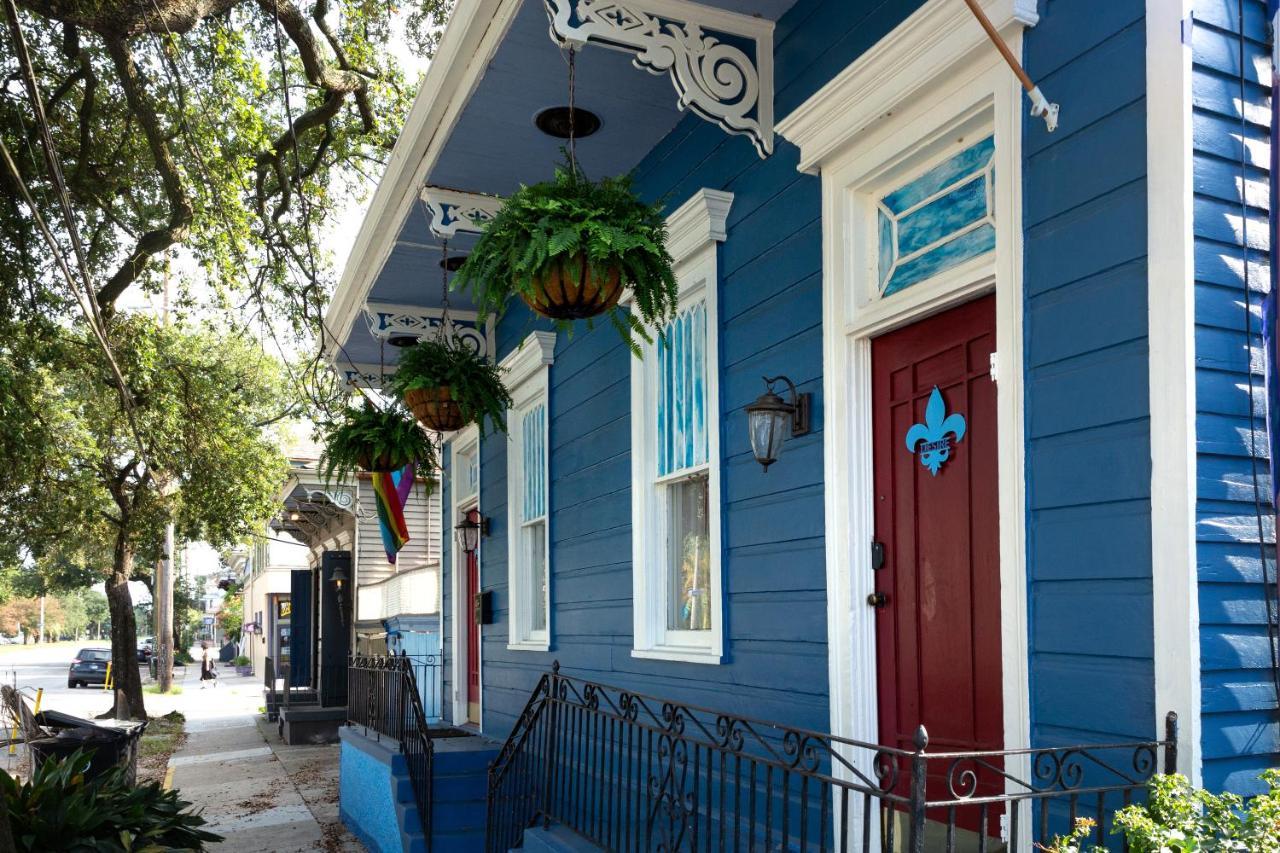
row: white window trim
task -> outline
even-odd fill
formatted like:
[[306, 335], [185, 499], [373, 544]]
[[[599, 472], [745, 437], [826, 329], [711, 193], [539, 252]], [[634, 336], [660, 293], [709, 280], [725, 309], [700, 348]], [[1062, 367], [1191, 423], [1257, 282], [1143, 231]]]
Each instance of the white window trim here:
[[[665, 511], [659, 504], [659, 491], [653, 488], [656, 480], [656, 384], [647, 380], [655, 368], [656, 356], [653, 345], [644, 346], [645, 359], [631, 361], [632, 435], [633, 611], [634, 624], [632, 657], [719, 665], [723, 657], [724, 605], [721, 489], [718, 330], [718, 278], [717, 243], [726, 239], [725, 225], [733, 197], [732, 193], [702, 188], [668, 217], [668, 249], [672, 255], [682, 303], [688, 298], [705, 299], [707, 328], [706, 355], [707, 365], [708, 463], [699, 469], [707, 472], [710, 552], [710, 585], [714, 593], [709, 632], [678, 632], [667, 630], [664, 594], [667, 578]], [[678, 642], [699, 637], [706, 633], [705, 642]]]
[[[779, 123], [779, 134], [801, 147], [799, 170], [823, 176], [823, 326], [825, 423], [824, 468], [831, 732], [870, 743], [878, 740], [875, 622], [864, 602], [872, 579], [869, 544], [874, 537], [870, 394], [870, 337], [992, 290], [996, 293], [997, 415], [1000, 433], [999, 480], [1004, 739], [1009, 748], [1028, 744], [1030, 735], [1027, 610], [1022, 311], [1022, 91], [964, 4], [931, 0]], [[869, 171], [903, 149], [903, 139], [922, 139], [977, 112], [983, 103], [991, 111], [995, 134], [997, 256], [987, 255], [872, 304], [859, 304], [856, 276], [866, 274], [854, 257], [855, 188]], [[1038, 23], [1033, 0], [989, 0], [984, 8], [1016, 56], [1021, 54], [1023, 29]], [[1010, 757], [1009, 773], [1024, 779], [1030, 769], [1024, 757]], [[1021, 846], [1029, 846], [1029, 819], [1022, 821]]]
[[546, 406], [549, 398], [549, 369], [554, 360], [556, 336], [553, 332], [534, 331], [500, 363], [513, 403], [507, 414], [509, 440], [507, 450], [508, 516], [508, 569], [509, 633], [508, 650], [549, 651], [552, 614], [550, 590], [551, 586], [549, 440], [549, 415], [544, 421], [544, 445], [547, 449], [544, 459], [543, 481], [547, 492], [547, 511], [541, 518], [543, 525], [544, 568], [547, 578], [544, 600], [546, 627], [538, 631], [529, 630], [526, 625], [528, 618], [527, 603], [518, 598], [516, 591], [523, 587], [519, 577], [523, 561], [522, 483], [524, 478], [522, 445], [524, 435], [517, 420], [525, 410], [539, 403]]

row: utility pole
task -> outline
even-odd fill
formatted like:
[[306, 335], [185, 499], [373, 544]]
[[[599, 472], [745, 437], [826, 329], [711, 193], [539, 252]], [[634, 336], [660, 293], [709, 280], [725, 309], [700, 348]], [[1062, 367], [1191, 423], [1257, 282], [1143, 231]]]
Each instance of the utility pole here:
[[167, 693], [171, 690], [174, 651], [173, 644], [173, 561], [175, 546], [174, 524], [170, 522], [165, 527], [165, 548], [159, 565], [156, 584], [155, 621], [155, 651], [157, 658], [157, 677], [160, 693]]

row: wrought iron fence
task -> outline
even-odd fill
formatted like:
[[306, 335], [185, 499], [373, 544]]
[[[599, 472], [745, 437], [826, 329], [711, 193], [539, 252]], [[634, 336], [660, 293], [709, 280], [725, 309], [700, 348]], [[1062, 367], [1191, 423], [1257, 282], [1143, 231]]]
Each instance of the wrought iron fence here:
[[405, 757], [428, 850], [431, 846], [431, 793], [433, 758], [433, 747], [413, 668], [409, 659], [403, 656], [354, 656], [348, 660], [347, 721], [349, 725], [362, 727], [367, 736], [371, 731], [377, 740], [384, 736], [397, 741], [401, 752]]
[[557, 668], [543, 676], [489, 772], [487, 850], [497, 852], [519, 847], [526, 827], [558, 822], [608, 850], [623, 851], [905, 851], [909, 853], [1026, 850], [1028, 840], [1045, 845], [1081, 818], [1094, 819], [1097, 844], [1106, 843], [1113, 811], [1138, 797], [1153, 774], [1176, 767], [1176, 716], [1169, 714], [1164, 740], [1141, 742], [979, 752], [930, 752], [924, 726], [917, 732], [915, 750], [879, 746], [658, 699], [561, 675]]
[[440, 656], [435, 654], [407, 654], [402, 652], [400, 656], [406, 658], [413, 672], [426, 718], [431, 723], [438, 723], [441, 719], [441, 698], [442, 690]]

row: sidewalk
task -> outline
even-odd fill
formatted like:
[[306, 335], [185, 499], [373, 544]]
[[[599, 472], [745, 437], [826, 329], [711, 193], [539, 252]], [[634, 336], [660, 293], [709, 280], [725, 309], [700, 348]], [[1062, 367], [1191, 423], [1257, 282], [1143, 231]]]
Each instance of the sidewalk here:
[[253, 678], [221, 677], [219, 688], [203, 691], [189, 683], [182, 698], [188, 700], [187, 744], [170, 758], [167, 784], [202, 810], [211, 830], [226, 838], [208, 849], [286, 852], [319, 850], [361, 853], [366, 849], [341, 826], [338, 814], [338, 745], [287, 747], [256, 709], [261, 703], [261, 693], [252, 691]]

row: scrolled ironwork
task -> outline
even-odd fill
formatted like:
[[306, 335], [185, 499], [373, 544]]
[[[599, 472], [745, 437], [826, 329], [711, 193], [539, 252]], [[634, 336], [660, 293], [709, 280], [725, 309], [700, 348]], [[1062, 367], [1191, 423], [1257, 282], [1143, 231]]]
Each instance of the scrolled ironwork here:
[[[1022, 811], [1043, 810], [1052, 798], [1069, 799], [1072, 812], [1106, 822], [1113, 805], [1141, 788], [1163, 757], [1169, 767], [1177, 728], [1164, 741], [969, 752], [931, 752], [922, 727], [914, 750], [878, 745], [660, 698], [572, 677], [557, 668], [540, 679], [489, 773], [489, 852], [519, 848], [525, 827], [559, 822], [605, 849], [683, 851], [757, 849], [813, 851], [840, 849], [833, 826], [850, 826], [850, 849], [868, 849], [871, 838], [883, 849], [922, 850], [925, 822], [940, 823], [942, 833], [972, 832]], [[1026, 768], [1029, 779], [1017, 779], [1016, 768]]]

